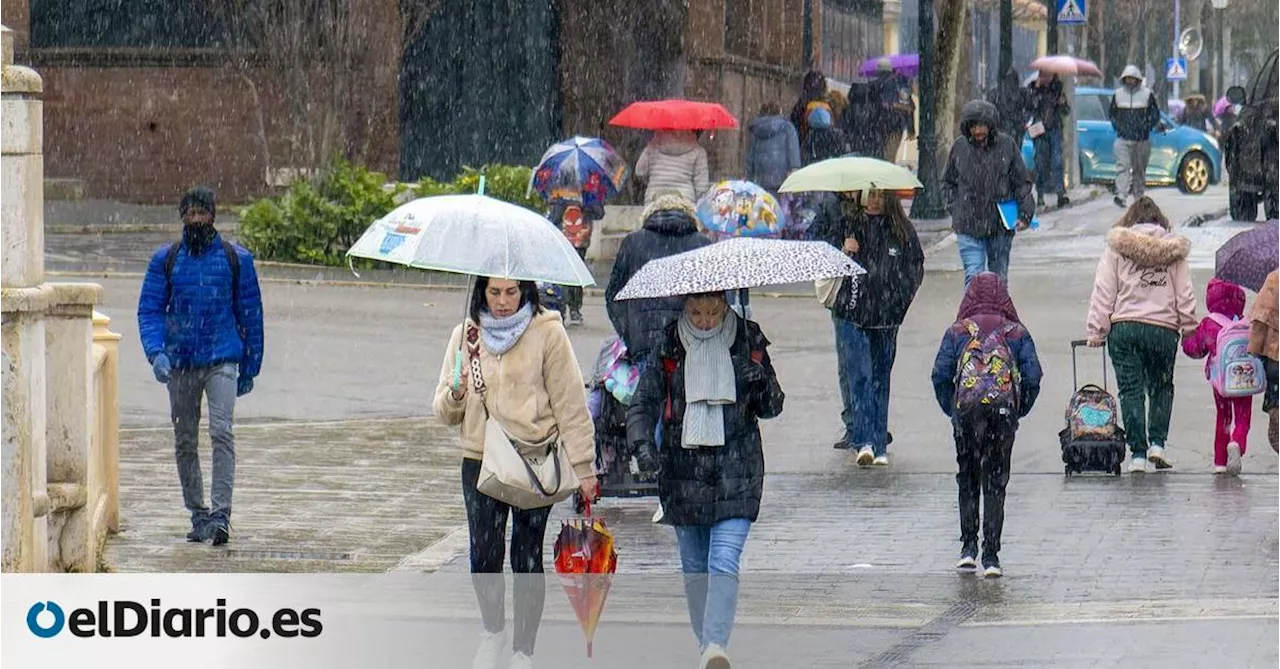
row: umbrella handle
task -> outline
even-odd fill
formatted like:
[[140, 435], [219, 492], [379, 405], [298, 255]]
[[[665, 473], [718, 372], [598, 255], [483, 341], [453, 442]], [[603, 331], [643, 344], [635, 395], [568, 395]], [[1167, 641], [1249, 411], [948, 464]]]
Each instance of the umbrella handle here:
[[482, 172], [479, 179], [478, 194], [484, 195], [485, 189], [485, 183], [486, 177]]
[[348, 264], [350, 270], [356, 278], [360, 278], [360, 276], [354, 268], [353, 261], [353, 257], [350, 255], [348, 255]]
[[463, 359], [463, 353], [461, 347], [456, 354], [452, 378], [452, 389], [456, 391], [460, 388], [462, 363]]

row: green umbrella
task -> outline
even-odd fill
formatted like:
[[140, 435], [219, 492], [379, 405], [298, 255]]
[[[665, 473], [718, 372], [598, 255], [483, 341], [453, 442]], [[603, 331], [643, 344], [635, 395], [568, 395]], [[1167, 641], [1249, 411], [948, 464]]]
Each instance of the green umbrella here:
[[923, 188], [923, 184], [908, 169], [886, 161], [864, 157], [839, 157], [816, 162], [791, 174], [779, 188], [779, 192], [825, 191], [830, 192], [877, 190], [899, 191]]

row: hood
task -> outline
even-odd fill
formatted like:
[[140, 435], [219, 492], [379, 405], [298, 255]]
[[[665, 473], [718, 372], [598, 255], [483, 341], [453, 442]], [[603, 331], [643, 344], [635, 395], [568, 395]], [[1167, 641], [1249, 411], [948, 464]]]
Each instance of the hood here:
[[1128, 65], [1122, 72], [1120, 79], [1123, 83], [1124, 79], [1132, 77], [1138, 79], [1140, 83], [1139, 86], [1145, 80], [1140, 69], [1135, 65]]
[[972, 318], [979, 315], [998, 315], [1015, 322], [1020, 322], [1016, 309], [1004, 283], [998, 274], [984, 271], [974, 278], [967, 289], [961, 303], [957, 316], [957, 321]]
[[1108, 234], [1106, 240], [1109, 247], [1115, 252], [1143, 268], [1166, 267], [1188, 257], [1191, 243], [1189, 239], [1174, 234], [1156, 223], [1141, 223], [1128, 228], [1113, 228]]
[[670, 236], [681, 236], [697, 232], [695, 205], [683, 196], [667, 194], [661, 196], [645, 208], [642, 215], [644, 229]]
[[657, 131], [650, 144], [656, 150], [664, 154], [676, 156], [685, 154], [695, 150], [699, 147], [696, 134], [692, 131]]
[[992, 104], [984, 100], [972, 100], [963, 106], [961, 114], [960, 131], [968, 139], [970, 126], [975, 123], [980, 123], [986, 125], [990, 128], [992, 137], [996, 132], [999, 116], [996, 107]]
[[763, 116], [757, 118], [750, 122], [749, 126], [749, 130], [754, 138], [758, 140], [767, 140], [785, 132], [790, 123], [789, 121], [781, 116]]
[[1237, 318], [1242, 317], [1244, 313], [1246, 298], [1243, 288], [1236, 284], [1219, 279], [1215, 277], [1210, 280], [1206, 290], [1206, 306], [1209, 311]]

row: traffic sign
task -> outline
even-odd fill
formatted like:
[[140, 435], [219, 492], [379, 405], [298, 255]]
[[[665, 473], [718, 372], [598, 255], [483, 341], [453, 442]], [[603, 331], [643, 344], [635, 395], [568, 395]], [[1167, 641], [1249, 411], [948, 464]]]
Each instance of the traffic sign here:
[[1187, 63], [1185, 58], [1169, 58], [1166, 62], [1166, 79], [1172, 81], [1179, 81], [1187, 79]]
[[1086, 0], [1056, 0], [1057, 14], [1057, 23], [1060, 25], [1083, 25], [1087, 23], [1087, 7]]

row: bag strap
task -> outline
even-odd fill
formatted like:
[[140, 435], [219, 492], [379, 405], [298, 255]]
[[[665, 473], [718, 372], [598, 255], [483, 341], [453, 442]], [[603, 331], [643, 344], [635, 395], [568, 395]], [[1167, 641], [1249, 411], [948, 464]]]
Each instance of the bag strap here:
[[1210, 312], [1208, 315], [1210, 319], [1219, 324], [1222, 328], [1226, 328], [1237, 322], [1233, 319], [1228, 319], [1225, 315], [1214, 312]]
[[[473, 388], [481, 397], [483, 401], [486, 397], [487, 388], [483, 378], [479, 349], [480, 345], [480, 337], [479, 328], [469, 322], [464, 330], [464, 337], [465, 347], [468, 353], [468, 361]], [[486, 413], [489, 411], [486, 405]]]

